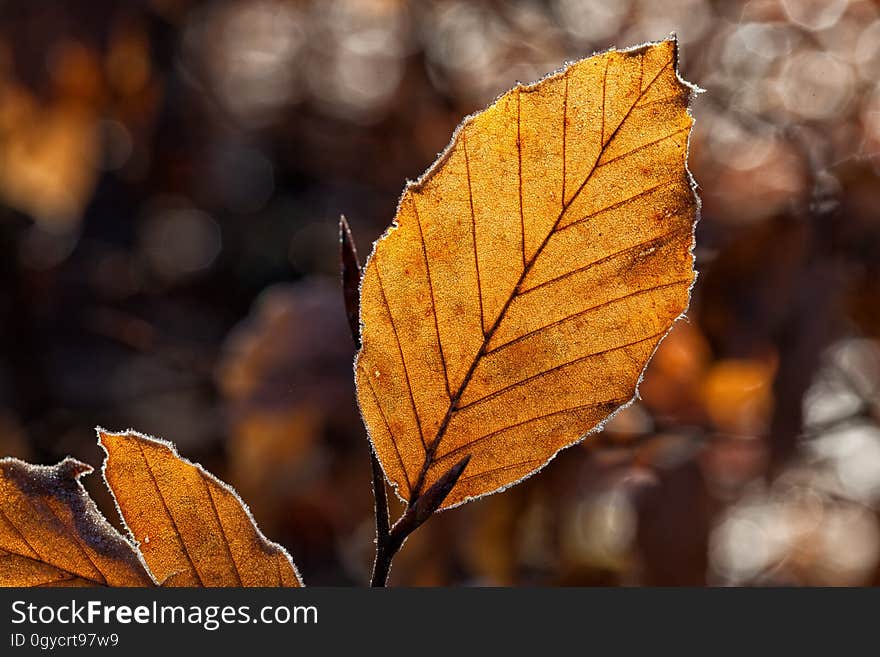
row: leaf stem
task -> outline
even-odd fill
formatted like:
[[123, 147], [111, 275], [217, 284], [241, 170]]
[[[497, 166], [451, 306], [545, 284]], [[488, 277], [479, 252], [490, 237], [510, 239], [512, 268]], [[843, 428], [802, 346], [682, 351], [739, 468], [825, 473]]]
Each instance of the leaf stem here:
[[371, 587], [385, 587], [390, 571], [392, 560], [410, 534], [416, 530], [437, 511], [459, 479], [470, 461], [472, 455], [468, 454], [449, 469], [422, 495], [413, 500], [385, 537], [377, 536], [377, 550], [371, 581]]
[[[377, 457], [371, 448], [370, 455], [371, 459], [372, 479], [372, 487], [375, 505], [375, 517], [376, 535], [377, 555], [376, 560], [378, 563], [378, 553], [381, 547], [387, 542], [390, 531], [390, 525], [388, 504], [384, 476], [381, 466]], [[374, 577], [376, 566], [374, 563]]]

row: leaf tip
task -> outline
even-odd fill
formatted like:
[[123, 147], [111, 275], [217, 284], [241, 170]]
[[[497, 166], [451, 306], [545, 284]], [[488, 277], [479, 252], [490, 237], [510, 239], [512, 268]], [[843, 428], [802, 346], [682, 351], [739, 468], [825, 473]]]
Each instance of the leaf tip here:
[[63, 459], [56, 467], [59, 474], [66, 478], [77, 480], [84, 475], [92, 473], [95, 469], [90, 465], [69, 456]]
[[98, 425], [95, 429], [98, 440], [98, 445], [106, 450], [106, 441], [112, 434], [106, 430], [99, 426]]
[[347, 219], [344, 215], [340, 215], [339, 226], [340, 252], [340, 267], [346, 313], [351, 334], [357, 348], [361, 347], [359, 322], [360, 306], [360, 292], [361, 268], [356, 248]]
[[111, 431], [98, 426], [96, 432], [98, 439], [98, 444], [105, 453], [105, 458], [103, 468], [106, 469], [107, 463], [111, 455], [111, 452], [121, 447], [122, 443], [134, 433], [132, 430], [120, 431]]
[[350, 227], [346, 217], [344, 214], [340, 214], [338, 224], [339, 238], [341, 243], [345, 242], [347, 238], [350, 239]]
[[455, 477], [456, 482], [468, 465], [472, 457], [472, 454], [467, 454], [450, 469], [450, 475]]

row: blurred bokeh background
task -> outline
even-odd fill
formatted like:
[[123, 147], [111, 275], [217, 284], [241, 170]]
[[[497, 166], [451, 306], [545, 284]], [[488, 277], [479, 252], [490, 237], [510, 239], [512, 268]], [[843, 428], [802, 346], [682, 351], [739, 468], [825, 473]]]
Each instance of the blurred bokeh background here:
[[[418, 177], [446, 144], [457, 123], [518, 81], [529, 81], [593, 51], [679, 35], [682, 75], [708, 91], [695, 101], [690, 165], [703, 200], [697, 255], [700, 276], [689, 320], [678, 324], [649, 367], [640, 402], [618, 416], [604, 432], [561, 454], [541, 474], [508, 491], [440, 515], [414, 534], [394, 564], [393, 585], [880, 584], [880, 50], [880, 2], [868, 0], [564, 0], [501, 2], [370, 0], [88, 0], [0, 0], [0, 453], [49, 464], [69, 453], [99, 466], [93, 427], [136, 429], [175, 441], [181, 452], [239, 488], [266, 534], [289, 548], [309, 584], [363, 584], [371, 564], [373, 528], [367, 443], [353, 399], [352, 354], [337, 276], [337, 218], [346, 213], [363, 255], [391, 220], [405, 179]], [[88, 486], [116, 522], [98, 478]]]

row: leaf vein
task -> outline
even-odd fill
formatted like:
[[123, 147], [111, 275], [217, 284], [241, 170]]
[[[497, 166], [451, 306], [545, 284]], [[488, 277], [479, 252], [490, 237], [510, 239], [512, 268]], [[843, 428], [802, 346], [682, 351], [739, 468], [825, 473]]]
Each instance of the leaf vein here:
[[41, 557], [35, 558], [31, 556], [16, 552], [0, 549], [0, 558], [10, 559], [11, 558], [21, 558], [52, 569], [56, 571], [62, 576], [47, 579], [40, 583], [27, 585], [30, 587], [52, 586], [54, 583], [77, 579], [95, 584], [97, 586], [108, 586], [107, 581], [102, 581], [86, 576], [69, 571], [45, 560]]
[[681, 177], [677, 176], [671, 179], [644, 190], [623, 200], [594, 211], [578, 220], [559, 228], [556, 232], [557, 235], [570, 228], [581, 224], [591, 218], [608, 211], [616, 209], [645, 196], [663, 187], [668, 186], [681, 181]]
[[[582, 273], [591, 269], [596, 266], [604, 264], [620, 256], [644, 247], [648, 248], [662, 244], [664, 240], [678, 235], [686, 231], [690, 232], [690, 227], [683, 227], [649, 239], [625, 248], [599, 259], [528, 288], [521, 290], [519, 293], [520, 298], [532, 292], [579, 273]], [[490, 353], [497, 349], [497, 347], [486, 351]]]
[[462, 411], [488, 401], [512, 389], [526, 384], [563, 369], [594, 357], [604, 355], [654, 339], [664, 334], [665, 330], [626, 344], [620, 345], [597, 352], [591, 353], [552, 367], [516, 382], [505, 386], [482, 397], [463, 405], [457, 407], [457, 411]]
[[479, 298], [481, 330], [485, 338], [486, 334], [485, 317], [483, 302], [482, 287], [477, 246], [475, 212], [473, 198], [471, 174], [467, 144], [466, 132], [462, 130], [462, 144], [465, 157], [471, 224], [471, 232], [474, 256], [474, 260], [477, 282], [477, 294]]
[[570, 69], [566, 69], [564, 75], [564, 80], [565, 84], [563, 102], [562, 137], [562, 183], [561, 204], [563, 209], [565, 208], [566, 178], [566, 157], [567, 135], [567, 124], [569, 81], [569, 73]]
[[458, 482], [468, 481], [482, 477], [501, 471], [509, 470], [530, 465], [536, 463], [540, 463], [544, 461], [544, 459], [530, 459], [515, 463], [488, 469], [478, 473], [472, 474], [466, 477], [461, 478]]
[[240, 570], [231, 551], [231, 548], [227, 534], [216, 504], [211, 488], [204, 471], [199, 470], [200, 479], [203, 483], [211, 503], [211, 507], [220, 529], [223, 543], [230, 561], [232, 563], [235, 575], [239, 586], [243, 586]]
[[419, 414], [414, 398], [413, 390], [410, 381], [406, 360], [403, 353], [402, 346], [391, 309], [385, 291], [378, 262], [376, 262], [375, 268], [380, 289], [385, 306], [388, 313], [393, 333], [404, 372], [405, 381], [416, 422], [419, 432], [420, 440], [424, 449], [426, 449], [426, 444]]
[[365, 372], [365, 378], [369, 388], [388, 432], [393, 445], [402, 471], [407, 484], [407, 495], [411, 489], [411, 485], [407, 471], [401, 455], [395, 438], [388, 422], [387, 418], [376, 393], [368, 372]]
[[451, 394], [449, 383], [447, 364], [443, 349], [441, 337], [440, 336], [436, 302], [424, 235], [414, 195], [411, 200], [418, 228], [424, 262], [426, 270], [428, 284], [431, 301], [433, 319], [439, 354], [443, 369], [444, 381], [447, 395], [451, 400]]
[[522, 165], [521, 121], [521, 100], [522, 88], [517, 86], [517, 136], [518, 166], [518, 181], [519, 201], [520, 223], [521, 250], [523, 271], [525, 271], [526, 265], [525, 242], [525, 227], [523, 205], [523, 188]]
[[638, 103], [634, 108], [639, 109], [670, 102], [669, 101], [682, 98], [681, 92], [677, 92], [654, 100]]
[[[101, 578], [101, 583], [106, 586], [108, 583], [105, 575], [101, 569], [90, 556], [81, 542], [75, 531], [70, 534], [74, 543], [86, 559], [94, 568]], [[49, 512], [54, 517], [64, 526], [65, 522], [46, 501], [44, 503]], [[36, 507], [30, 499], [26, 498], [28, 502], [37, 511]], [[92, 578], [88, 578], [94, 581], [99, 581]]]
[[497, 435], [525, 425], [558, 415], [569, 413], [590, 408], [599, 408], [605, 406], [622, 404], [630, 398], [626, 398], [618, 398], [602, 401], [583, 404], [542, 414], [504, 427], [483, 435], [451, 450], [437, 457], [434, 462], [435, 465], [440, 462], [452, 457], [473, 446], [493, 437]]
[[193, 561], [176, 520], [168, 505], [166, 500], [159, 486], [151, 465], [141, 444], [137, 441], [138, 448], [145, 465], [150, 478], [155, 488], [157, 495], [163, 506], [167, 515], [170, 520], [177, 535], [183, 552], [196, 578], [201, 586], [206, 586]]
[[[32, 551], [36, 558], [44, 562], [45, 562], [45, 559], [28, 540], [25, 535], [5, 512], [0, 507], [0, 516], [2, 516], [15, 533], [19, 535], [25, 545]], [[28, 558], [34, 558], [23, 554], [20, 556], [28, 556]]]
[[692, 279], [687, 278], [674, 281], [668, 283], [655, 285], [648, 288], [636, 290], [577, 312], [528, 332], [510, 340], [486, 352], [486, 355], [496, 352], [504, 348], [524, 340], [538, 333], [594, 311], [639, 295], [646, 294], [655, 291], [672, 287], [683, 284], [690, 284]]
[[690, 127], [689, 126], [677, 130], [652, 141], [641, 145], [632, 149], [631, 150], [598, 164], [596, 168], [601, 168], [627, 157], [635, 153], [672, 138], [682, 133], [689, 131]]

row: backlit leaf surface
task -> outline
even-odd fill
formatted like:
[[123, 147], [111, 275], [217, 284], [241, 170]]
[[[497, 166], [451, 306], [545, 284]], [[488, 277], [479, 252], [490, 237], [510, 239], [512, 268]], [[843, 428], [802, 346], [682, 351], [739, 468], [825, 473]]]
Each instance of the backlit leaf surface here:
[[100, 443], [108, 453], [103, 474], [115, 498], [124, 521], [136, 540], [147, 564], [156, 578], [166, 586], [300, 586], [300, 580], [290, 557], [282, 547], [267, 540], [258, 529], [249, 511], [235, 491], [199, 466], [181, 458], [171, 444], [130, 431], [123, 433], [99, 432]]
[[0, 585], [24, 587], [51, 586], [152, 586], [153, 582], [135, 548], [107, 522], [99, 512], [79, 481], [80, 476], [91, 471], [90, 466], [69, 458], [54, 466], [35, 466], [13, 458], [0, 459]]
[[375, 246], [364, 272], [361, 290], [362, 347], [355, 362], [360, 407], [385, 472], [402, 498], [412, 501], [467, 453], [473, 457], [444, 504], [444, 508], [504, 488], [543, 467], [561, 449], [578, 441], [633, 398], [642, 373], [655, 348], [687, 306], [694, 277], [692, 250], [697, 201], [685, 162], [692, 119], [687, 109], [693, 88], [678, 78], [675, 41], [669, 40], [625, 51], [611, 51], [579, 61], [533, 85], [515, 87], [485, 110], [466, 119], [441, 157], [419, 181], [406, 186], [393, 225]]

